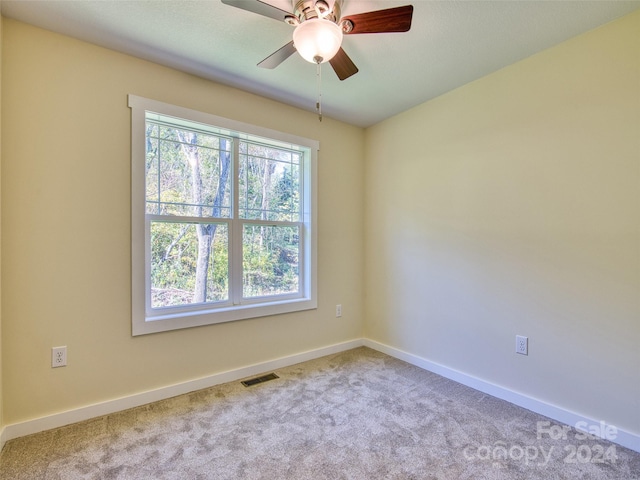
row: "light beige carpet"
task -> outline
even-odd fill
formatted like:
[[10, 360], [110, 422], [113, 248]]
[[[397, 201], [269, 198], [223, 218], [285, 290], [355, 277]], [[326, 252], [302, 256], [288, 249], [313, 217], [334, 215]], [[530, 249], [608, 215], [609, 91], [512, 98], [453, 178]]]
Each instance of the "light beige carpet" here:
[[566, 439], [557, 438], [563, 426], [546, 418], [369, 349], [360, 348], [275, 371], [281, 378], [247, 388], [236, 382], [8, 442], [0, 456], [0, 478], [9, 480], [70, 479], [181, 479], [366, 479], [510, 479], [640, 479], [640, 454], [600, 439], [582, 439], [576, 430], [567, 431]]

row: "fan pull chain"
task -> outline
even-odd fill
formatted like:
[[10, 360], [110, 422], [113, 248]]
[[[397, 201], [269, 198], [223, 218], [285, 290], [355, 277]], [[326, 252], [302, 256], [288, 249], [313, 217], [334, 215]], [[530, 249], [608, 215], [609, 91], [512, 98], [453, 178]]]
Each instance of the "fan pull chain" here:
[[322, 81], [321, 68], [321, 64], [319, 61], [317, 64], [317, 79], [318, 95], [318, 99], [316, 103], [316, 108], [319, 117], [319, 121], [322, 122], [322, 108], [321, 104], [322, 100]]

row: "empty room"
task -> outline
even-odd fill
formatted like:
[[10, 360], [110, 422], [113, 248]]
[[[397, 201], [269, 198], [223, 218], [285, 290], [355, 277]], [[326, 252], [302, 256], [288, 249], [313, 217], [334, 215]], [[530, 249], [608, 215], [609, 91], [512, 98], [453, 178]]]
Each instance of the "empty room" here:
[[640, 1], [124, 0], [41, 1], [2, 0], [0, 26], [0, 479], [640, 479]]

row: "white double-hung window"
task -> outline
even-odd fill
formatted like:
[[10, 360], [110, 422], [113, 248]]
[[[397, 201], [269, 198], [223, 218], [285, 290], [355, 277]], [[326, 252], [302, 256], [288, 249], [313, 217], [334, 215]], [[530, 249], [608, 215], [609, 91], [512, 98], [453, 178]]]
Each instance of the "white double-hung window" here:
[[316, 141], [257, 127], [196, 111], [130, 95], [129, 104], [132, 111], [132, 333], [137, 335], [316, 308], [316, 284], [315, 167], [318, 145]]

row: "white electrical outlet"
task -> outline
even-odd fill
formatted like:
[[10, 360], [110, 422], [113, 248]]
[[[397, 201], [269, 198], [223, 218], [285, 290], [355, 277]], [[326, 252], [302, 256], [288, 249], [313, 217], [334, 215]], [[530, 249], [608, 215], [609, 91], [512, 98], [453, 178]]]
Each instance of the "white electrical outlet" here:
[[524, 336], [516, 335], [516, 353], [524, 355], [528, 355], [528, 337]]
[[52, 347], [52, 368], [63, 367], [67, 365], [67, 346], [63, 346], [59, 347]]
[[341, 317], [342, 315], [342, 308], [341, 304], [337, 304], [339, 305], [336, 305], [336, 317]]

